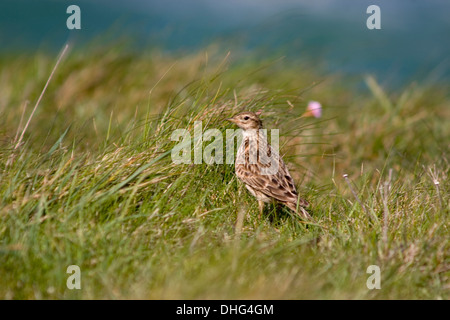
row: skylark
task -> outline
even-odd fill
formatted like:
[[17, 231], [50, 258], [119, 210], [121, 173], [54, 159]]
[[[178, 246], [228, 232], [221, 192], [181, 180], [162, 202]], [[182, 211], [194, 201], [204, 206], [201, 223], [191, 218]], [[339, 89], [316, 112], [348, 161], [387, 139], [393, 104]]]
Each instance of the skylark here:
[[267, 138], [262, 130], [262, 122], [259, 117], [260, 112], [255, 113], [251, 112], [242, 112], [227, 120], [235, 124], [243, 130], [243, 135], [242, 142], [237, 152], [235, 164], [235, 171], [238, 178], [242, 181], [253, 196], [258, 200], [260, 217], [264, 208], [264, 204], [274, 200], [280, 202], [305, 219], [311, 218], [309, 214], [303, 207], [308, 206], [308, 202], [298, 196], [294, 182], [283, 160], [270, 144], [267, 142]]

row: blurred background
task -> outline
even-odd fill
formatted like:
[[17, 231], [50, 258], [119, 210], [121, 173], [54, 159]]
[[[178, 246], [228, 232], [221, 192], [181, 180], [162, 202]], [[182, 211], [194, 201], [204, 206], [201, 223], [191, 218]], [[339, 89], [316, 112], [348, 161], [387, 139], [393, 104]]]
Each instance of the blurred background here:
[[[312, 63], [317, 62], [319, 68], [348, 75], [374, 74], [380, 83], [393, 86], [402, 85], [416, 79], [431, 78], [436, 81], [450, 80], [450, 0], [415, 1], [411, 0], [369, 0], [319, 0], [315, 1], [299, 0], [234, 0], [222, 1], [200, 0], [130, 0], [125, 2], [117, 0], [78, 1], [72, 2], [52, 0], [2, 0], [0, 4], [0, 53], [23, 51], [32, 53], [38, 50], [59, 50], [67, 40], [77, 44], [103, 41], [107, 42], [122, 41], [130, 48], [138, 50], [147, 47], [157, 47], [169, 52], [183, 53], [198, 50], [213, 45], [237, 55], [251, 51], [253, 55], [263, 58], [284, 56], [288, 59], [310, 59]], [[66, 27], [66, 8], [73, 3], [81, 8], [81, 30], [69, 31]], [[371, 3], [381, 7], [381, 30], [370, 30], [366, 28], [367, 8]]]

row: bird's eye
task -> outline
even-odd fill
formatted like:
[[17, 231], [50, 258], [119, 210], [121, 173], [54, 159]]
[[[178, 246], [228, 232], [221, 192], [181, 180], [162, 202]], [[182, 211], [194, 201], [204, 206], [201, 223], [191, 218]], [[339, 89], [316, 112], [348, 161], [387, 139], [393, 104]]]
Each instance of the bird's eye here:
[[245, 116], [244, 119], [244, 120], [248, 120], [249, 118], [249, 116]]

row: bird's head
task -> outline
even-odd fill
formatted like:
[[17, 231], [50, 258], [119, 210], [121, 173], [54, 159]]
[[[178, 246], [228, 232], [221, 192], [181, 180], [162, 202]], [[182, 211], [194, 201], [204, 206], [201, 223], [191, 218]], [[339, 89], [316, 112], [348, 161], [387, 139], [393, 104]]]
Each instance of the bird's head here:
[[257, 113], [246, 111], [248, 112], [243, 112], [236, 115], [231, 118], [227, 119], [226, 120], [236, 124], [238, 127], [244, 130], [259, 129], [263, 128], [262, 127], [262, 121], [258, 118], [261, 113], [260, 111], [256, 112]]

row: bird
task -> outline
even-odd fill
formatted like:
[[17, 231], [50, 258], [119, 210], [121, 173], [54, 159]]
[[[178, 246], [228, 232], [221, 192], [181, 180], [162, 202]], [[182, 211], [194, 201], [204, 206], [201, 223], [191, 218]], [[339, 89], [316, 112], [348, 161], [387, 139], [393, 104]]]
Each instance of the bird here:
[[238, 114], [226, 120], [235, 124], [242, 130], [242, 142], [238, 149], [235, 162], [235, 173], [238, 178], [258, 201], [259, 209], [259, 217], [261, 217], [265, 203], [269, 203], [273, 201], [281, 203], [305, 220], [311, 218], [310, 214], [303, 208], [310, 204], [298, 195], [294, 181], [282, 158], [272, 146], [268, 143], [266, 135], [264, 133], [262, 122], [260, 118], [261, 111], [256, 112], [246, 111]]

